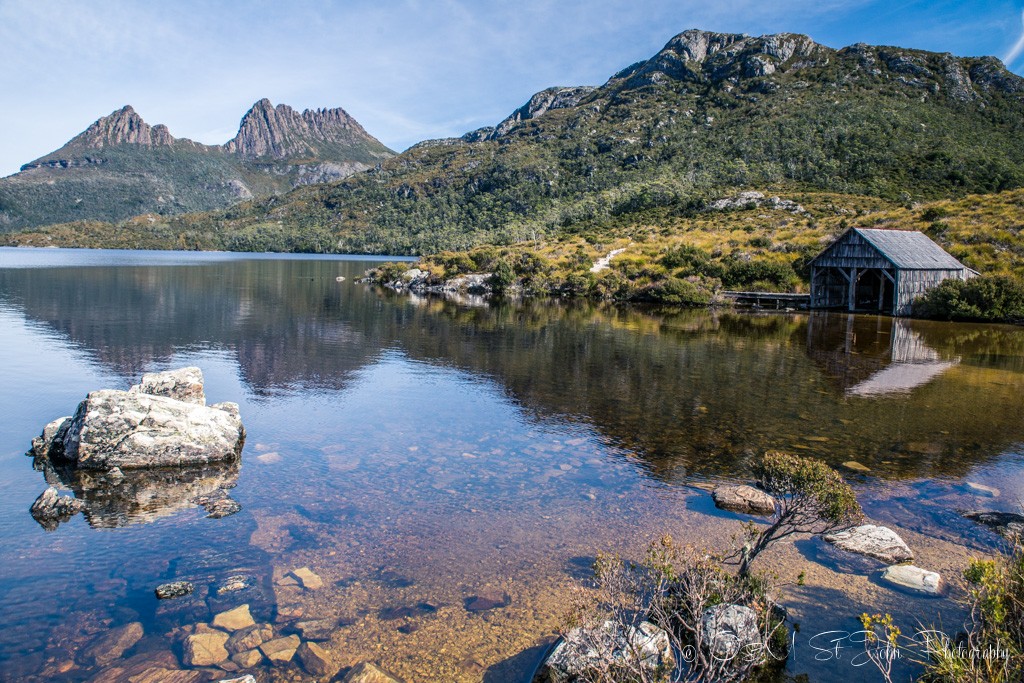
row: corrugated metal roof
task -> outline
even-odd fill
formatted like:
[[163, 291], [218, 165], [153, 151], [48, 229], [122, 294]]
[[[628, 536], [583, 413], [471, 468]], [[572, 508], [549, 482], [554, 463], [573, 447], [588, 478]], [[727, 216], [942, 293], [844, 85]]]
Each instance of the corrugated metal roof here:
[[854, 230], [876, 248], [899, 268], [906, 269], [929, 269], [958, 270], [966, 267], [923, 233], [915, 231], [855, 228]]

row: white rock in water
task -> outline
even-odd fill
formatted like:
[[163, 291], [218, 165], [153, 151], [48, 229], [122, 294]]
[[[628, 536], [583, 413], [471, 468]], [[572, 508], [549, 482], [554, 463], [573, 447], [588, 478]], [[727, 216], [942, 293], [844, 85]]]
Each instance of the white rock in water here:
[[90, 393], [80, 405], [63, 439], [61, 457], [85, 469], [135, 468], [197, 465], [234, 459], [240, 455], [244, 440], [245, 432], [240, 419], [234, 412], [149, 394], [114, 390], [102, 390]]
[[204, 379], [201, 369], [197, 367], [187, 367], [179, 369], [155, 373], [144, 374], [140, 384], [131, 386], [130, 392], [173, 398], [180, 401], [206, 406], [206, 401], [204, 391]]
[[966, 482], [966, 486], [970, 489], [973, 494], [980, 496], [984, 496], [996, 498], [1000, 497], [1001, 493], [999, 489], [986, 485], [974, 482]]
[[942, 579], [938, 573], [922, 569], [912, 565], [897, 565], [887, 567], [882, 576], [883, 580], [907, 588], [931, 594], [939, 594], [942, 589]]
[[870, 524], [866, 524], [824, 536], [824, 540], [844, 550], [872, 557], [888, 564], [896, 564], [913, 560], [913, 554], [901, 537], [889, 528]]

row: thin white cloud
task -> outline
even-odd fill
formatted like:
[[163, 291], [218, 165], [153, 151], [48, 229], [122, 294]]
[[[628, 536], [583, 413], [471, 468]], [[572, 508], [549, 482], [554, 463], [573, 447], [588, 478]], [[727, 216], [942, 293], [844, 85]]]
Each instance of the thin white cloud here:
[[[1015, 44], [1003, 58], [1003, 63], [1009, 67], [1014, 63], [1024, 50], [1024, 29], [1022, 29], [1021, 35]], [[1022, 12], [1022, 25], [1024, 25], [1024, 12]]]

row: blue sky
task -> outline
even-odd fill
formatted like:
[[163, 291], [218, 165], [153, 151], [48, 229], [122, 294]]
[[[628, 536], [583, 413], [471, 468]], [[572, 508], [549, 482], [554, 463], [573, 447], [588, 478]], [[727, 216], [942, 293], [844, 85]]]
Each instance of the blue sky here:
[[905, 46], [964, 55], [1011, 57], [1010, 68], [1024, 74], [1023, 0], [924, 1], [866, 0], [519, 0], [515, 2], [484, 0], [224, 0], [0, 0], [0, 176], [15, 172], [20, 165], [56, 149], [97, 118], [129, 103], [151, 124], [165, 123], [174, 135], [219, 144], [233, 136], [243, 112], [262, 96], [300, 108], [342, 106], [388, 146], [399, 151], [422, 139], [454, 135], [498, 121], [538, 90], [555, 85], [600, 84], [620, 68], [656, 53], [674, 34], [692, 28], [757, 35], [784, 31], [804, 33], [833, 48], [859, 42]]

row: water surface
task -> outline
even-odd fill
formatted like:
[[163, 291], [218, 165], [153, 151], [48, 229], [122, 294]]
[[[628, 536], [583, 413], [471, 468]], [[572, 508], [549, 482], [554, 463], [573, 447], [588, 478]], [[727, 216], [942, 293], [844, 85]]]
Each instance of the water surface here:
[[[1024, 329], [894, 320], [867, 316], [685, 312], [549, 302], [496, 303], [403, 296], [354, 283], [372, 261], [348, 258], [0, 249], [0, 361], [6, 369], [0, 398], [0, 678], [6, 681], [117, 680], [119, 661], [99, 667], [86, 656], [90, 643], [114, 626], [140, 621], [146, 634], [124, 657], [181, 667], [175, 630], [242, 603], [285, 634], [301, 619], [330, 619], [338, 625], [328, 645], [344, 666], [371, 659], [411, 681], [523, 681], [563, 616], [567, 597], [599, 550], [638, 557], [646, 543], [666, 532], [687, 543], [724, 547], [740, 517], [715, 510], [705, 489], [719, 481], [747, 479], [751, 462], [767, 448], [824, 458], [849, 476], [870, 516], [897, 528], [916, 552], [917, 563], [955, 580], [969, 556], [992, 551], [997, 537], [959, 518], [958, 508], [1013, 509], [1024, 496]], [[27, 512], [47, 482], [23, 453], [45, 422], [70, 413], [90, 389], [127, 387], [148, 371], [195, 364], [204, 369], [210, 401], [237, 401], [249, 434], [240, 466], [166, 475], [135, 475], [113, 489], [103, 482], [64, 482], [87, 502], [87, 512], [47, 533]], [[788, 589], [786, 602], [804, 634], [855, 627], [861, 611], [892, 611], [907, 623], [958, 623], [965, 615], [954, 599], [923, 599], [894, 592], [878, 582], [879, 565], [853, 562], [808, 538], [770, 552], [764, 563], [786, 581], [807, 570], [808, 586]], [[800, 640], [787, 672], [829, 682], [851, 674], [849, 658], [818, 661]], [[224, 519], [207, 519], [194, 497], [225, 486], [244, 510]], [[157, 602], [155, 585], [180, 578], [197, 584], [194, 598]], [[325, 588], [308, 592], [280, 580], [305, 565], [324, 578]], [[507, 593], [508, 605], [480, 612], [467, 609], [475, 595]], [[260, 668], [263, 680], [309, 680], [299, 668]], [[217, 593], [228, 577], [242, 575], [252, 586], [238, 593]], [[993, 486], [1000, 495], [981, 497], [967, 482]], [[865, 473], [842, 466], [852, 460], [870, 469]]]

